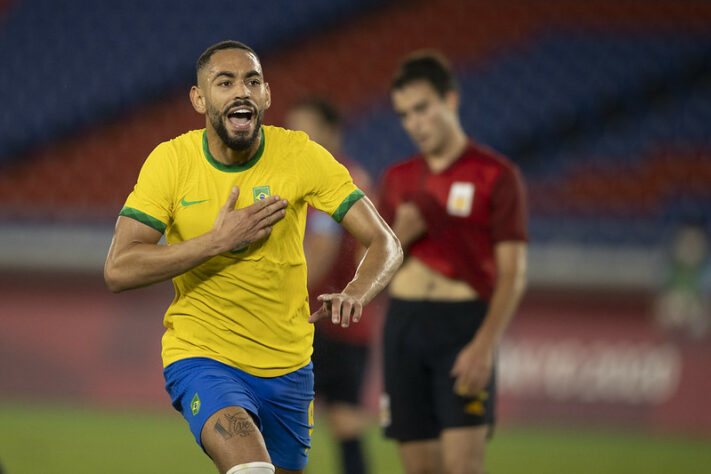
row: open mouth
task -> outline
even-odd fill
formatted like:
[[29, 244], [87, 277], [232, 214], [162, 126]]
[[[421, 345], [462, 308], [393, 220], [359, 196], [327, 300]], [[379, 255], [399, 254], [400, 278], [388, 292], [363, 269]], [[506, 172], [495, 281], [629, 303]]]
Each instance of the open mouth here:
[[240, 130], [248, 129], [251, 124], [252, 118], [254, 115], [253, 109], [247, 106], [240, 106], [232, 108], [228, 111], [227, 116], [229, 122], [235, 129]]

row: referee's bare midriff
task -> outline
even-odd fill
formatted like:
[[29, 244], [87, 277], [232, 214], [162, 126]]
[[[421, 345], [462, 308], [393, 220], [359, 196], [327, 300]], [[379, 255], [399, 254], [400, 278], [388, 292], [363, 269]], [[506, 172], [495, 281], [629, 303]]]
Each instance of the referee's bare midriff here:
[[465, 281], [449, 278], [432, 269], [415, 257], [410, 256], [403, 264], [392, 280], [389, 289], [390, 296], [400, 299], [409, 300], [452, 301], [463, 301], [477, 299], [479, 294]]

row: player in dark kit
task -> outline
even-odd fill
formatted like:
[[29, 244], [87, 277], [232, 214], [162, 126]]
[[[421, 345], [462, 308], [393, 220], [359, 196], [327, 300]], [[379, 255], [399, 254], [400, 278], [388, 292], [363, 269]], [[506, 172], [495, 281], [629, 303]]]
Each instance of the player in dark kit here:
[[[316, 324], [312, 359], [314, 366], [314, 387], [317, 399], [321, 404], [332, 433], [340, 445], [342, 474], [364, 474], [367, 470], [360, 438], [371, 421], [368, 415], [360, 406], [360, 396], [365, 379], [369, 351], [380, 313], [378, 301], [363, 308], [363, 316], [359, 323], [345, 328], [325, 320]], [[312, 308], [317, 309], [322, 303], [316, 299], [317, 295], [331, 292], [348, 284], [362, 255], [363, 248], [357, 240], [347, 233], [327, 214], [309, 208], [304, 244], [308, 270], [308, 286]], [[345, 156], [342, 149], [342, 123], [338, 109], [329, 101], [316, 96], [302, 100], [290, 109], [286, 117], [287, 128], [306, 132], [310, 139], [320, 144], [345, 166], [359, 189], [370, 196], [372, 187], [371, 179], [367, 173], [356, 161]]]
[[380, 200], [381, 215], [390, 223], [406, 251], [406, 259], [390, 284], [391, 301], [384, 330], [385, 384], [385, 434], [399, 442], [400, 453], [406, 473], [483, 473], [486, 438], [494, 421], [495, 384], [494, 364], [497, 345], [515, 312], [525, 287], [527, 226], [524, 190], [519, 170], [509, 160], [467, 138], [460, 123], [458, 110], [460, 97], [456, 81], [445, 59], [433, 52], [420, 52], [406, 58], [392, 81], [391, 99], [403, 126], [421, 153], [388, 169], [383, 178]]

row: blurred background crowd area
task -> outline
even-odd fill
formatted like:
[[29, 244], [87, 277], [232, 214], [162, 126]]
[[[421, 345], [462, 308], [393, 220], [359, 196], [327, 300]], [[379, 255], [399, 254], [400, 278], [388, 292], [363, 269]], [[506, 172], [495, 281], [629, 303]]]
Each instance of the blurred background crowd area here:
[[[2, 2], [0, 38], [4, 71], [0, 78], [3, 112], [0, 124], [0, 217], [3, 223], [30, 225], [72, 223], [73, 228], [110, 221], [120, 209], [145, 157], [158, 143], [204, 124], [188, 103], [187, 92], [194, 79], [194, 60], [207, 46], [229, 37], [250, 44], [261, 56], [274, 99], [265, 122], [281, 126], [288, 107], [305, 95], [321, 94], [337, 103], [347, 120], [346, 150], [377, 177], [387, 165], [415, 151], [389, 106], [388, 83], [401, 55], [420, 48], [438, 48], [450, 58], [462, 80], [462, 113], [465, 129], [476, 139], [511, 157], [523, 169], [529, 188], [533, 248], [552, 250], [583, 246], [607, 250], [581, 268], [579, 261], [547, 258], [548, 254], [534, 252], [534, 280], [569, 284], [568, 271], [587, 273], [596, 283], [653, 285], [661, 262], [655, 250], [665, 246], [679, 224], [692, 222], [708, 229], [711, 213], [711, 162], [708, 158], [711, 122], [711, 6], [708, 2], [666, 1], [399, 1], [310, 0], [297, 2], [265, 1], [244, 5], [232, 2], [164, 1], [27, 1]], [[3, 257], [19, 259], [27, 256], [3, 245]]]
[[[114, 297], [102, 287], [101, 272], [116, 217], [146, 157], [158, 143], [205, 124], [187, 100], [197, 58], [206, 47], [225, 39], [236, 39], [253, 47], [260, 55], [273, 100], [264, 123], [282, 126], [287, 109], [305, 96], [321, 95], [338, 105], [346, 121], [346, 151], [377, 178], [389, 164], [415, 152], [389, 103], [389, 82], [401, 56], [419, 48], [439, 49], [450, 59], [461, 81], [463, 126], [472, 137], [509, 156], [520, 167], [527, 182], [530, 210], [529, 292], [501, 350], [501, 410], [503, 422], [556, 422], [616, 426], [711, 435], [709, 329], [711, 288], [708, 237], [711, 226], [711, 2], [663, 0], [526, 1], [264, 0], [257, 2], [212, 1], [0, 0], [0, 321], [0, 399], [50, 398], [111, 403], [167, 404], [160, 377], [159, 343], [162, 315], [172, 296], [169, 284]], [[375, 407], [379, 383], [376, 363], [364, 404]]]

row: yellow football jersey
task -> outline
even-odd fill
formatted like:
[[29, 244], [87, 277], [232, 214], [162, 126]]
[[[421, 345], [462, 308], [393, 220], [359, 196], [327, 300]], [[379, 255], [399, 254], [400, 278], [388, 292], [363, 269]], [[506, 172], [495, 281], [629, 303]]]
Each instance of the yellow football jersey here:
[[226, 252], [173, 279], [176, 295], [164, 318], [165, 331], [162, 341], [163, 366], [187, 357], [208, 357], [238, 368], [256, 376], [271, 377], [285, 374], [308, 364], [312, 351], [313, 325], [307, 322], [309, 311], [303, 243], [307, 204], [328, 213], [339, 222], [348, 210], [363, 194], [353, 183], [346, 169], [323, 148], [308, 139], [307, 134], [263, 125], [260, 149], [248, 163], [228, 166], [219, 162], [210, 154], [204, 129], [192, 131], [159, 145], [148, 157], [142, 168], [136, 184], [120, 214], [137, 220], [165, 233], [167, 243], [172, 244], [196, 237], [211, 230], [218, 213], [236, 184], [240, 190], [236, 208], [242, 208], [273, 194], [289, 200], [285, 217], [274, 225], [269, 237], [237, 252]]

